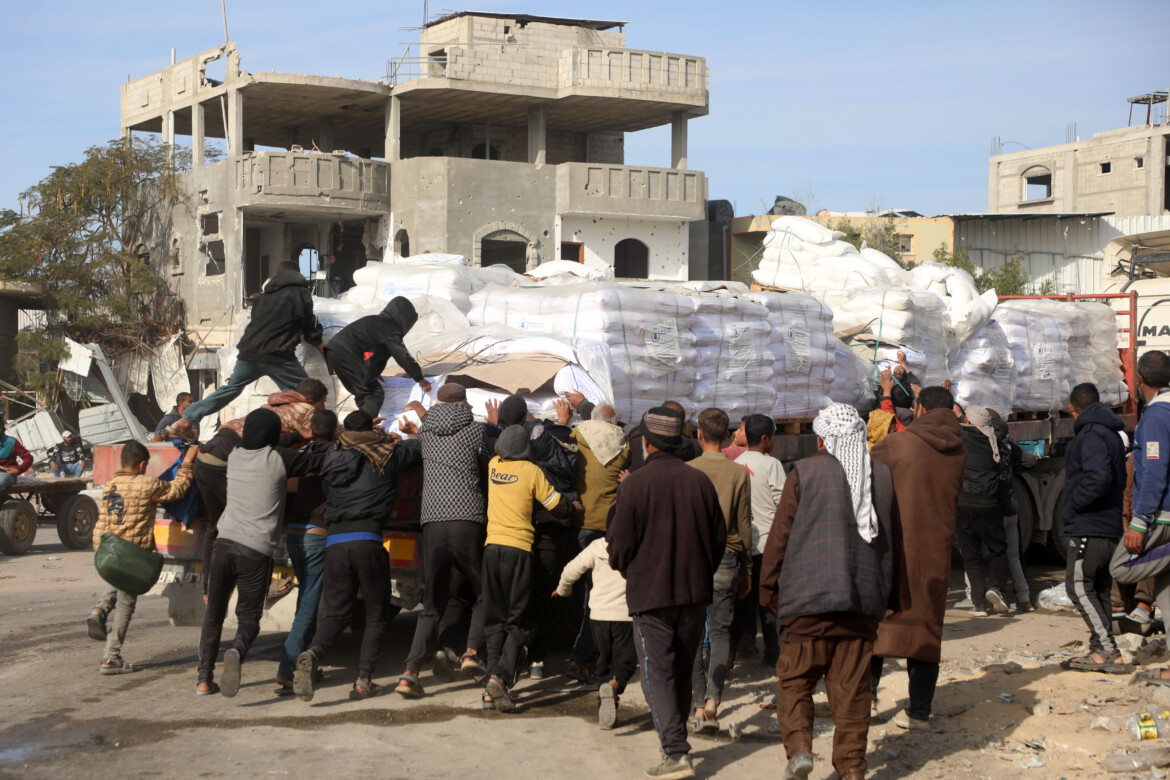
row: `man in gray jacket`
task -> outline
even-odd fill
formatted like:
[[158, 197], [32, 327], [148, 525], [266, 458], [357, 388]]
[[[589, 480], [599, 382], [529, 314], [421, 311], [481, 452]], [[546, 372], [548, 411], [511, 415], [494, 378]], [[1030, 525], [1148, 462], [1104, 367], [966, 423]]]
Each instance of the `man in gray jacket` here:
[[[240, 445], [228, 457], [226, 505], [218, 523], [218, 537], [213, 547], [210, 570], [203, 575], [208, 578], [206, 611], [200, 638], [197, 695], [220, 693], [233, 698], [239, 691], [242, 663], [258, 633], [272, 568], [282, 529], [288, 479], [320, 470], [325, 455], [300, 452], [275, 447], [282, 431], [279, 415], [268, 409], [257, 409], [246, 416]], [[233, 590], [238, 590], [236, 613], [238, 627], [231, 646], [224, 654], [221, 681], [216, 685], [213, 675], [227, 609]]]

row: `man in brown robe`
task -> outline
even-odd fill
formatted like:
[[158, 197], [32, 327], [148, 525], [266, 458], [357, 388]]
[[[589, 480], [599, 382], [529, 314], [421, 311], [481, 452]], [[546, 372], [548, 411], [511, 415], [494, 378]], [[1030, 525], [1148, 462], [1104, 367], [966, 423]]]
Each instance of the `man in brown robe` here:
[[962, 487], [967, 455], [962, 443], [959, 423], [953, 411], [954, 398], [946, 388], [936, 386], [923, 389], [917, 400], [915, 420], [906, 430], [889, 435], [871, 449], [872, 459], [891, 468], [905, 543], [894, 554], [895, 565], [903, 568], [897, 579], [908, 589], [908, 608], [889, 614], [879, 626], [871, 667], [871, 689], [875, 703], [884, 657], [906, 658], [909, 677], [909, 707], [893, 719], [896, 726], [907, 729], [928, 727], [932, 702], [939, 671], [943, 623], [950, 580], [951, 551], [954, 542], [957, 503]]

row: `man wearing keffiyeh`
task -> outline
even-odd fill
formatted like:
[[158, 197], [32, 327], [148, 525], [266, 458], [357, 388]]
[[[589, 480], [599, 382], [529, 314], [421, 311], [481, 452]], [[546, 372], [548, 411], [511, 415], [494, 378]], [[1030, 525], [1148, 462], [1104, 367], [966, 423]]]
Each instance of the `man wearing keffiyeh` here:
[[777, 716], [789, 762], [785, 777], [806, 777], [812, 770], [813, 690], [823, 677], [835, 723], [832, 764], [843, 780], [858, 780], [864, 776], [870, 710], [869, 669], [879, 623], [889, 609], [899, 608], [891, 550], [899, 541], [899, 521], [890, 468], [869, 459], [864, 423], [852, 407], [834, 403], [820, 412], [813, 427], [822, 454], [797, 461], [788, 477], [764, 551], [760, 587], [760, 603], [776, 611], [781, 631], [781, 647], [777, 669], [778, 685]]

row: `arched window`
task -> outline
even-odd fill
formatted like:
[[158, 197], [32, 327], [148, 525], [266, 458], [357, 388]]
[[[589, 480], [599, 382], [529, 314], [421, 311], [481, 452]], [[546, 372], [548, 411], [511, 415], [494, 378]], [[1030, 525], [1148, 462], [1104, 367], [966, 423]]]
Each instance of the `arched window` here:
[[410, 249], [408, 232], [404, 229], [400, 229], [395, 235], [394, 242], [394, 253], [400, 257], [410, 257]]
[[1043, 200], [1052, 198], [1053, 192], [1053, 175], [1050, 169], [1041, 165], [1036, 165], [1025, 170], [1021, 176], [1022, 180], [1023, 200], [1028, 201]]
[[528, 241], [524, 236], [509, 230], [498, 230], [483, 237], [481, 241], [480, 264], [482, 268], [497, 264], [506, 265], [518, 274], [525, 274], [528, 269]]
[[616, 243], [614, 250], [614, 273], [616, 278], [633, 279], [648, 279], [648, 246], [637, 239], [628, 238]]

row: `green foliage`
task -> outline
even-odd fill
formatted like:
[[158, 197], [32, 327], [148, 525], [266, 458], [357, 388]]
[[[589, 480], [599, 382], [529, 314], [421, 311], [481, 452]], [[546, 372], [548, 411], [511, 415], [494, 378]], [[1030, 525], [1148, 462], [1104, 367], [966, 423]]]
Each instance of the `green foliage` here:
[[986, 271], [977, 268], [965, 249], [961, 248], [952, 253], [947, 251], [945, 245], [941, 245], [933, 252], [933, 258], [936, 262], [961, 269], [971, 275], [980, 294], [993, 288], [1000, 296], [1013, 295], [1029, 295], [1028, 275], [1023, 263], [1024, 254], [1017, 254], [997, 267]]
[[44, 290], [46, 326], [22, 334], [17, 364], [30, 388], [45, 395], [58, 387], [54, 363], [64, 355], [63, 337], [99, 344], [110, 354], [134, 348], [150, 348], [181, 329], [184, 317], [181, 301], [175, 297], [152, 265], [166, 260], [149, 256], [154, 223], [185, 197], [176, 175], [189, 165], [190, 151], [136, 138], [132, 143], [120, 139], [88, 149], [82, 162], [56, 167], [45, 179], [22, 194], [20, 211], [0, 210], [0, 278], [38, 284]]
[[845, 219], [840, 219], [834, 224], [830, 225], [830, 229], [844, 233], [842, 240], [860, 249], [863, 243], [869, 247], [882, 252], [894, 260], [903, 268], [912, 267], [901, 257], [896, 220], [893, 214], [889, 214], [885, 219], [870, 219], [861, 225]]

